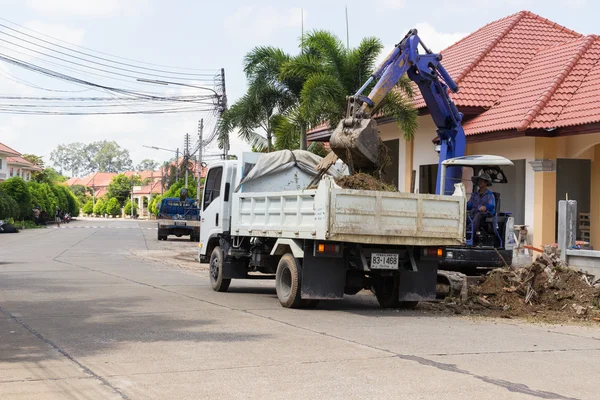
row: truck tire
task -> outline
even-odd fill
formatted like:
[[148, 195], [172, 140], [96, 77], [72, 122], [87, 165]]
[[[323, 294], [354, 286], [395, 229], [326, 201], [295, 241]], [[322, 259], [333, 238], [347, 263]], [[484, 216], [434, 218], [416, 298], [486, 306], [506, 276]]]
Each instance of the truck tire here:
[[162, 240], [167, 240], [167, 236], [163, 230], [159, 229], [158, 228], [157, 238], [159, 241]]
[[292, 254], [288, 253], [281, 257], [276, 272], [276, 292], [282, 306], [288, 308], [298, 308], [302, 306], [300, 279], [300, 269], [297, 261]]
[[376, 297], [379, 304], [382, 308], [395, 308], [399, 307], [400, 302], [398, 299], [399, 296], [398, 285], [395, 278], [387, 278], [385, 279], [380, 279], [373, 284], [372, 290], [375, 294]]
[[230, 285], [232, 279], [223, 279], [223, 262], [222, 253], [220, 247], [216, 246], [213, 250], [210, 257], [209, 270], [210, 279], [211, 285], [214, 291], [221, 292], [226, 292]]

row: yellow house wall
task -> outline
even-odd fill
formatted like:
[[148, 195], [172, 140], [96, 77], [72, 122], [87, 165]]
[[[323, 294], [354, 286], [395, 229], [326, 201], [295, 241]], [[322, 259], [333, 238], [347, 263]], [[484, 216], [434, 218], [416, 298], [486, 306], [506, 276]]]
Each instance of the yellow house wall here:
[[[556, 172], [534, 172], [529, 163], [537, 158], [553, 159], [562, 158], [592, 159], [592, 190], [591, 194], [592, 240], [596, 243], [595, 248], [600, 249], [600, 199], [600, 187], [600, 161], [595, 161], [600, 159], [600, 133], [589, 134], [569, 136], [557, 138], [545, 138], [525, 137], [473, 143], [468, 141], [466, 153], [470, 155], [477, 154], [486, 154], [499, 155], [513, 160], [526, 159], [525, 198], [525, 222], [533, 236], [534, 244], [540, 245], [554, 242], [556, 202]], [[419, 165], [438, 164], [438, 155], [434, 150], [432, 141], [437, 135], [435, 126], [429, 116], [420, 116], [419, 125], [413, 144], [413, 150], [411, 158], [411, 144], [407, 145], [395, 123], [380, 124], [379, 128], [382, 141], [400, 138], [399, 155], [399, 187], [408, 190], [410, 183], [410, 173], [413, 168], [416, 172], [416, 185], [418, 189], [419, 175]]]

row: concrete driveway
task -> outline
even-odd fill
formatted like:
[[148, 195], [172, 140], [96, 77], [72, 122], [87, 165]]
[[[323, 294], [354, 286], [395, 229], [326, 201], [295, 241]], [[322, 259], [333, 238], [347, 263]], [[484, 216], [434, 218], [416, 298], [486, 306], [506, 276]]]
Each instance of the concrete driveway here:
[[[0, 399], [457, 399], [600, 399], [600, 329], [595, 327], [530, 325], [509, 320], [488, 320], [441, 316], [422, 311], [381, 311], [370, 295], [360, 295], [323, 305], [316, 310], [290, 310], [279, 307], [272, 281], [234, 281], [228, 293], [212, 292], [205, 269], [191, 260], [196, 245], [183, 239], [157, 242], [155, 224], [148, 222], [108, 220], [75, 221], [61, 229], [51, 228], [0, 235]], [[180, 258], [173, 262], [171, 254]]]

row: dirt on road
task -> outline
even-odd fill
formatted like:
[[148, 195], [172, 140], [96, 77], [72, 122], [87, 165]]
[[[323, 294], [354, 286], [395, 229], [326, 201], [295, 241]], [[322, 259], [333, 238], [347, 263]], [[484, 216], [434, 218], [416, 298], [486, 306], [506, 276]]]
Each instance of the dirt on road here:
[[529, 266], [518, 268], [507, 267], [492, 271], [477, 283], [469, 287], [466, 300], [459, 298], [449, 298], [433, 307], [438, 310], [461, 314], [508, 318], [516, 318], [555, 323], [582, 321], [597, 322], [600, 327], [600, 280], [594, 282], [592, 277], [570, 268], [563, 264], [556, 255], [543, 254]]

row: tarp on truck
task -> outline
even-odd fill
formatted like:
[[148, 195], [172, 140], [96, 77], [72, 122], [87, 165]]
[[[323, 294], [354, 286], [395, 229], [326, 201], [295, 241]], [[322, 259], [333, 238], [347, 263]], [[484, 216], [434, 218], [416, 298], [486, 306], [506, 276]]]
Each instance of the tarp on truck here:
[[[256, 179], [271, 175], [274, 175], [288, 170], [297, 169], [311, 177], [316, 176], [318, 172], [316, 167], [323, 158], [315, 154], [305, 150], [282, 150], [276, 152], [261, 154], [256, 163], [250, 168], [244, 170], [244, 176], [235, 191], [238, 192], [241, 186]], [[326, 173], [335, 178], [341, 176], [342, 172], [333, 165]]]

